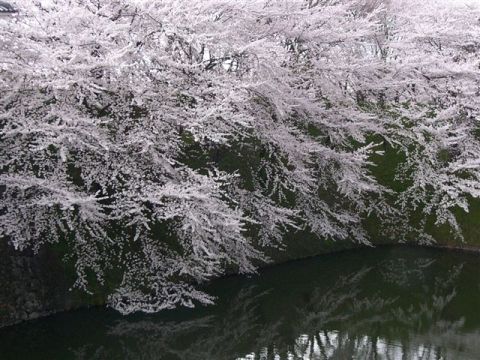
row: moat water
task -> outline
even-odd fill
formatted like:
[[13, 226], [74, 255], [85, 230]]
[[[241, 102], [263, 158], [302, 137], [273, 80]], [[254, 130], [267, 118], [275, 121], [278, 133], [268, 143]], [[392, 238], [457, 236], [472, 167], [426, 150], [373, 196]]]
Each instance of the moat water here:
[[480, 255], [460, 252], [420, 248], [393, 247], [388, 248], [365, 249], [327, 255], [268, 268], [253, 277], [234, 276], [215, 281], [206, 290], [217, 297], [216, 305], [212, 306], [168, 311], [154, 315], [136, 314], [125, 317], [109, 309], [94, 308], [60, 314], [0, 329], [0, 359], [30, 360], [41, 359], [83, 360], [100, 359], [173, 359], [206, 360], [229, 359], [438, 359], [480, 359]]

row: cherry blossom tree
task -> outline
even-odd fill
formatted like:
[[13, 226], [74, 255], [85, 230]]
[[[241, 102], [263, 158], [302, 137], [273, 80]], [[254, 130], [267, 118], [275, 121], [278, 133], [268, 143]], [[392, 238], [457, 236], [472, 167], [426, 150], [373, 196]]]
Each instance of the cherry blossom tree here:
[[[124, 313], [140, 310], [151, 312], [180, 305], [192, 306], [194, 301], [209, 303], [213, 300], [194, 285], [228, 271], [253, 272], [259, 262], [268, 260], [262, 251], [268, 247], [284, 248], [284, 235], [300, 230], [311, 232], [322, 241], [326, 239], [371, 243], [363, 222], [371, 214], [401, 230], [412, 226], [400, 214], [420, 207], [425, 216], [434, 214], [438, 223], [449, 222], [460, 233], [451, 209], [458, 206], [468, 210], [468, 197], [478, 197], [478, 143], [475, 130], [478, 113], [478, 8], [435, 7], [431, 1], [418, 8], [375, 1], [247, 1], [215, 0], [199, 1], [87, 0], [30, 0], [15, 4], [19, 12], [8, 18], [0, 18], [0, 162], [0, 234], [18, 249], [38, 249], [48, 243], [65, 243], [78, 275], [76, 286], [89, 292], [91, 282], [103, 283], [108, 271], [123, 274], [110, 298], [110, 304]], [[375, 157], [382, 156], [387, 145], [406, 156], [397, 173], [408, 186], [400, 195], [374, 176]]]
[[[480, 10], [478, 4], [472, 3], [468, 6], [460, 2], [425, 2], [420, 9], [414, 1], [394, 2], [390, 5], [388, 19], [388, 46], [383, 47], [386, 54], [385, 61], [391, 69], [385, 79], [384, 92], [390, 92], [387, 97], [391, 98], [388, 107], [383, 107], [379, 112], [390, 117], [385, 139], [405, 158], [399, 165], [396, 177], [406, 185], [405, 190], [398, 195], [397, 204], [404, 213], [422, 213], [421, 227], [425, 227], [428, 221], [433, 221], [436, 225], [449, 224], [455, 236], [462, 237], [461, 229], [455, 215], [458, 209], [468, 212], [470, 203], [480, 196], [479, 188], [480, 180], [478, 157], [480, 146], [478, 134], [480, 84], [479, 65], [480, 24], [479, 20]], [[426, 238], [427, 242], [435, 240]]]

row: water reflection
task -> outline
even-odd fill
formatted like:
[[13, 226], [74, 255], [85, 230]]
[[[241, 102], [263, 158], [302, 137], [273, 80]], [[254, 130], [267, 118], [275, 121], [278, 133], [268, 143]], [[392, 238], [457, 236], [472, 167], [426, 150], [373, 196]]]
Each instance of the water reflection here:
[[61, 315], [0, 331], [0, 357], [7, 359], [200, 359], [249, 359], [477, 359], [480, 352], [480, 316], [477, 311], [480, 300], [480, 269], [478, 256], [423, 249], [390, 248], [360, 251], [326, 256], [311, 260], [293, 263], [268, 269], [260, 277], [249, 279], [234, 277], [222, 280], [211, 286], [210, 291], [218, 296], [218, 305], [208, 308], [174, 311], [152, 316], [140, 315], [121, 317], [111, 311], [91, 310]]

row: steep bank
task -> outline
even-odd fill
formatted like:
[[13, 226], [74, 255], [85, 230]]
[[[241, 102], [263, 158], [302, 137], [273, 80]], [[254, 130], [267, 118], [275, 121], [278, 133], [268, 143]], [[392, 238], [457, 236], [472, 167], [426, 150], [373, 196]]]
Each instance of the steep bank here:
[[[69, 268], [69, 264], [64, 262], [56, 248], [43, 248], [36, 256], [31, 252], [17, 252], [3, 241], [0, 245], [0, 281], [2, 285], [0, 289], [0, 327], [11, 325], [22, 321], [49, 315], [58, 312], [71, 310], [77, 308], [95, 305], [104, 305], [107, 296], [101, 288], [95, 294], [86, 294], [78, 290], [70, 288], [75, 279], [73, 271]], [[335, 242], [321, 241], [307, 237], [302, 240], [295, 238], [287, 239], [288, 248], [283, 251], [270, 251], [271, 265], [312, 256], [351, 249], [359, 246], [349, 242]], [[455, 250], [480, 251], [480, 247], [477, 239], [470, 244], [440, 238], [438, 243], [431, 246]], [[392, 244], [391, 242], [378, 242], [377, 245]], [[470, 229], [473, 233], [476, 229]]]
[[37, 318], [61, 311], [66, 311], [79, 307], [102, 303], [102, 296], [82, 294], [77, 290], [69, 291], [74, 279], [67, 270], [67, 265], [63, 263], [61, 258], [57, 252], [50, 248], [42, 248], [36, 256], [30, 251], [16, 251], [4, 241], [0, 241], [0, 284], [0, 327], [7, 326], [25, 320]]

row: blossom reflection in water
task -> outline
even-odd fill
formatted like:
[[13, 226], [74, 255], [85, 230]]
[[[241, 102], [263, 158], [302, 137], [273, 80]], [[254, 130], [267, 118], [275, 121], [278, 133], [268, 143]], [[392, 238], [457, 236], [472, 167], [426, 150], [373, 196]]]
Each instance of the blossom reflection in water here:
[[217, 296], [217, 306], [182, 309], [151, 315], [136, 315], [123, 317], [114, 312], [98, 309], [63, 314], [0, 331], [0, 352], [5, 359], [125, 359], [206, 360], [235, 359], [239, 360], [338, 359], [475, 359], [480, 352], [480, 316], [477, 310], [480, 299], [478, 256], [427, 249], [381, 248], [335, 254], [269, 268], [256, 278], [232, 277], [215, 282], [207, 290]]

